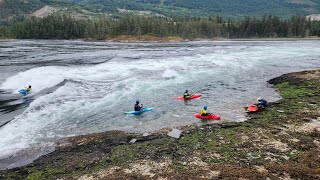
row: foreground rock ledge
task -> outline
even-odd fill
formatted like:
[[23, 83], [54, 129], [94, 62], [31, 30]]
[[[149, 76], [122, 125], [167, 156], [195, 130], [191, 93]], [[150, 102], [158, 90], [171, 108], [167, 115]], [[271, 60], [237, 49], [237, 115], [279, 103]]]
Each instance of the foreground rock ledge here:
[[199, 127], [193, 126], [178, 128], [183, 131], [179, 139], [172, 138], [167, 136], [168, 130], [164, 130], [153, 134], [143, 135], [114, 131], [70, 138], [55, 151], [38, 159], [30, 165], [0, 172], [0, 179], [129, 179], [197, 179], [201, 178], [208, 179], [237, 179], [241, 178], [260, 179], [297, 178], [304, 179], [320, 179], [320, 70], [286, 74], [268, 81], [276, 87], [284, 98], [272, 104], [271, 109], [250, 115], [250, 120], [242, 123], [216, 124], [210, 124]]

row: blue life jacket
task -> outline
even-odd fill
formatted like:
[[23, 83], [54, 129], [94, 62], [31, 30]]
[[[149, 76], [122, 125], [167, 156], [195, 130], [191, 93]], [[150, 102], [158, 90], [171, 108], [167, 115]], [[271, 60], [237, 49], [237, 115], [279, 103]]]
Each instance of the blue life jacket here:
[[260, 101], [259, 99], [258, 104], [266, 107], [267, 105], [267, 101], [263, 99], [261, 100]]

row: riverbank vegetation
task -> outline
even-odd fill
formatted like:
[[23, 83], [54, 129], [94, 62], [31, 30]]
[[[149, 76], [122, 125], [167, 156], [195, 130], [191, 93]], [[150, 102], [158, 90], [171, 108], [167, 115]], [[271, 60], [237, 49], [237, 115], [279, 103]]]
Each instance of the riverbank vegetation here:
[[68, 15], [53, 15], [43, 18], [39, 18], [33, 17], [22, 22], [19, 22], [9, 27], [0, 27], [0, 38], [36, 39], [91, 39], [98, 40], [113, 39], [120, 36], [125, 37], [130, 37], [134, 36], [139, 37], [143, 36], [166, 37], [176, 37], [186, 39], [204, 38], [208, 39], [215, 38], [277, 38], [281, 37], [285, 38], [300, 37], [320, 36], [320, 21], [313, 21], [302, 16], [294, 16], [289, 19], [281, 19], [276, 16], [265, 16], [261, 18], [247, 18], [238, 21], [234, 21], [217, 16], [206, 18], [192, 18], [176, 17], [172, 18], [166, 17], [126, 16], [122, 16], [116, 19], [104, 16], [92, 19], [78, 19]]
[[9, 179], [147, 179], [215, 179], [319, 179], [320, 173], [320, 105], [320, 70], [287, 74], [268, 81], [276, 87], [284, 98], [271, 104], [271, 108], [249, 116], [249, 120], [242, 123], [206, 124], [199, 126], [193, 125], [179, 128], [182, 132], [182, 136], [178, 139], [173, 138], [166, 135], [169, 130], [165, 129], [155, 133], [141, 134], [136, 134], [114, 131], [70, 138], [53, 152], [40, 158], [30, 165], [6, 171], [0, 171], [0, 178]]

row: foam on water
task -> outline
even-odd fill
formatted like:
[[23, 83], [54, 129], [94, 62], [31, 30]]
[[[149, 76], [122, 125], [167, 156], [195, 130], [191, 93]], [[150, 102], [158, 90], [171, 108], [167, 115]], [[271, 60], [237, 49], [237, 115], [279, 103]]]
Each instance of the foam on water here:
[[13, 93], [18, 93], [18, 90], [29, 85], [31, 85], [36, 88], [33, 89], [33, 92], [38, 92], [42, 90], [47, 88], [52, 87], [64, 81], [64, 78], [62, 74], [64, 72], [65, 68], [61, 67], [39, 67], [41, 68], [36, 68], [23, 72], [21, 72], [14, 76], [9, 78], [3, 83], [2, 83], [0, 88], [3, 89], [9, 89], [14, 90]]
[[[0, 129], [0, 159], [13, 155], [23, 149], [41, 146], [48, 146], [62, 137], [112, 130], [139, 131], [153, 131], [165, 127], [172, 127], [200, 122], [191, 115], [199, 110], [205, 104], [209, 106], [209, 111], [222, 116], [222, 121], [243, 121], [244, 117], [242, 106], [246, 105], [259, 96], [274, 100], [280, 98], [273, 90], [267, 87], [266, 80], [286, 72], [311, 68], [319, 67], [320, 43], [311, 41], [307, 42], [265, 42], [261, 43], [243, 42], [220, 42], [216, 44], [211, 42], [188, 44], [147, 44], [125, 45], [113, 44], [119, 49], [111, 48], [112, 44], [107, 44], [108, 49], [101, 49], [104, 44], [95, 43], [81, 44], [81, 48], [88, 53], [83, 52], [79, 58], [90, 57], [87, 61], [104, 62], [96, 65], [70, 65], [68, 59], [65, 60], [68, 66], [51, 66], [33, 67], [23, 72], [19, 72], [8, 78], [1, 84], [0, 89], [8, 89], [15, 93], [24, 86], [32, 85], [34, 93], [53, 87], [66, 80], [66, 83], [50, 94], [46, 94], [34, 100], [26, 110]], [[133, 104], [137, 98], [147, 107], [155, 107], [154, 111], [140, 116], [125, 115], [122, 113], [133, 109]], [[193, 93], [201, 93], [205, 96], [199, 100], [187, 102], [176, 101], [175, 97], [182, 94], [185, 89], [189, 89]], [[77, 52], [70, 51], [72, 61], [77, 58]], [[97, 44], [99, 45], [99, 52], [94, 48]], [[57, 45], [57, 51], [62, 51]]]
[[174, 78], [178, 75], [177, 72], [171, 69], [166, 69], [168, 70], [165, 70], [162, 76], [162, 77], [166, 79], [170, 79]]

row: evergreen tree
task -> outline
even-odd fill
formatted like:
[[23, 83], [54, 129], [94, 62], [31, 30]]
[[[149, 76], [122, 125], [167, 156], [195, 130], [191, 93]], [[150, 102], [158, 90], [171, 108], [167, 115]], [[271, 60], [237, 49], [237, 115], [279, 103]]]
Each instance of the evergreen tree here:
[[215, 37], [236, 38], [267, 37], [294, 37], [319, 36], [320, 32], [320, 21], [312, 21], [302, 16], [294, 16], [288, 20], [282, 20], [275, 16], [264, 16], [261, 18], [251, 18], [247, 17], [242, 20], [236, 21], [229, 19], [226, 21], [220, 16], [205, 18], [198, 18], [176, 17], [171, 18], [163, 17], [125, 16], [116, 19], [104, 16], [94, 19], [76, 19], [69, 15], [52, 15], [44, 18], [38, 18], [32, 17], [22, 22], [19, 22], [10, 27], [0, 29], [0, 38], [9, 37], [35, 39], [79, 39], [83, 38], [102, 39], [110, 38], [121, 35], [133, 35], [137, 36], [146, 35], [150, 35], [163, 37], [168, 36], [179, 36], [185, 38], [211, 38]]

